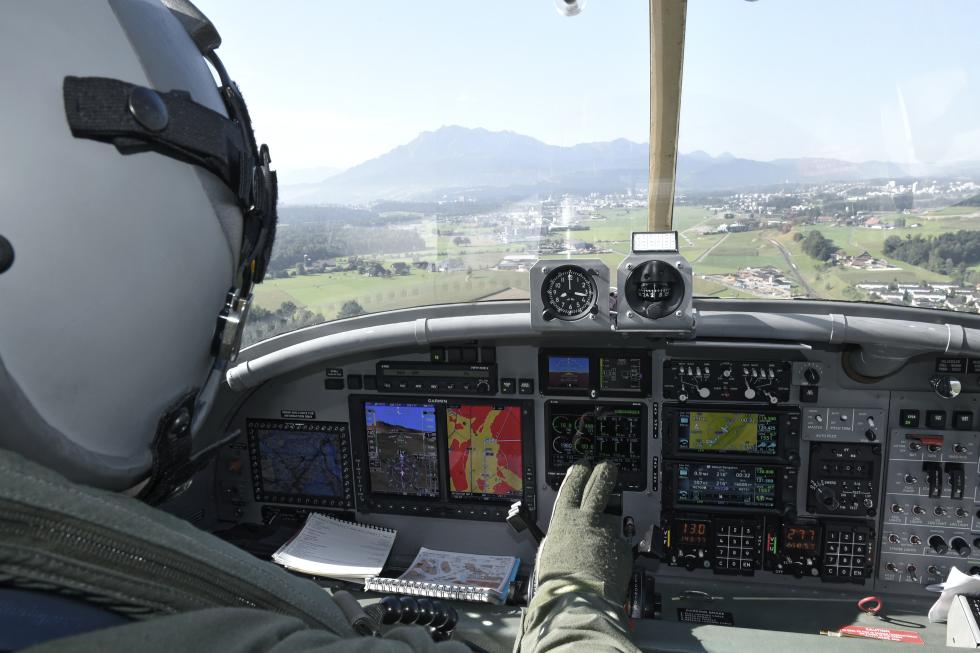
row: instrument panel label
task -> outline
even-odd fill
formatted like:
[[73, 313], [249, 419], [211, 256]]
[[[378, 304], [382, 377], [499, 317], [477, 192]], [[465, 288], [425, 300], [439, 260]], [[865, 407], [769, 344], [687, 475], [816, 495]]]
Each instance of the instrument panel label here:
[[735, 626], [732, 612], [711, 609], [695, 608], [677, 608], [678, 621], [690, 623], [716, 625]]

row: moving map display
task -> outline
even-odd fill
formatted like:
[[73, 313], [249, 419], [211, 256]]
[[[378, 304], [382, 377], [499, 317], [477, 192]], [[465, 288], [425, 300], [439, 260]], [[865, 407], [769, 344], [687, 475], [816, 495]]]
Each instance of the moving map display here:
[[348, 454], [347, 433], [346, 426], [340, 423], [306, 422], [291, 422], [275, 420], [248, 420], [247, 427], [250, 450], [253, 462], [253, 484], [257, 501], [300, 502], [316, 505], [341, 505], [349, 502], [350, 482], [346, 474]]
[[683, 411], [678, 414], [677, 445], [680, 451], [744, 454], [772, 456], [776, 456], [779, 425], [779, 416], [774, 414], [729, 412], [697, 411]]
[[731, 507], [773, 508], [776, 504], [777, 469], [770, 466], [736, 465], [722, 465], [706, 463], [678, 463], [676, 467], [675, 500], [678, 504]]
[[365, 429], [367, 440], [369, 480], [370, 489], [372, 493], [419, 497], [439, 497], [439, 463], [435, 406], [424, 404], [369, 402], [364, 405]]
[[446, 409], [446, 416], [450, 496], [455, 499], [519, 499], [522, 495], [523, 485], [521, 408], [513, 405], [496, 406], [489, 404], [449, 404]]

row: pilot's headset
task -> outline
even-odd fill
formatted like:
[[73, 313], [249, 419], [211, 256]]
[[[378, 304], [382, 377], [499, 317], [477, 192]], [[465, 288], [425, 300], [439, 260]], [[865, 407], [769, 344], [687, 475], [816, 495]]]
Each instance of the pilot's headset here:
[[116, 491], [140, 486], [143, 498], [157, 502], [189, 479], [195, 467], [193, 443], [228, 364], [236, 357], [253, 285], [262, 280], [274, 238], [277, 184], [266, 147], [256, 145], [245, 103], [214, 51], [221, 39], [211, 23], [188, 0], [110, 0], [96, 1], [27, 0], [4, 5], [0, 29], [0, 141], [3, 147], [0, 188], [0, 444], [75, 481]]

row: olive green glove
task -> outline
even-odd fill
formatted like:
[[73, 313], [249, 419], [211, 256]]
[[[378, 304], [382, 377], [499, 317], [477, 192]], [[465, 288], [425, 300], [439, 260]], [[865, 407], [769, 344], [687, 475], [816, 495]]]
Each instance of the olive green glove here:
[[535, 572], [538, 587], [552, 580], [559, 579], [572, 588], [588, 589], [619, 605], [623, 605], [632, 570], [632, 556], [628, 544], [620, 537], [621, 527], [620, 518], [602, 513], [615, 486], [618, 470], [613, 463], [607, 461], [599, 464], [592, 470], [585, 465], [577, 464], [570, 467], [558, 493], [548, 531], [539, 551]]

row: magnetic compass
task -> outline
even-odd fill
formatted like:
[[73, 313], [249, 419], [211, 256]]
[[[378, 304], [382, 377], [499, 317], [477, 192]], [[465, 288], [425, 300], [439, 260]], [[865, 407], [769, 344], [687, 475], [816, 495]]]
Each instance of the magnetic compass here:
[[597, 310], [597, 286], [590, 271], [576, 265], [562, 265], [547, 273], [541, 287], [541, 296], [545, 308], [543, 316], [545, 320], [555, 319], [567, 321], [577, 320]]

